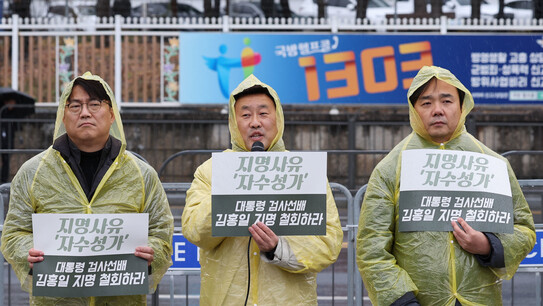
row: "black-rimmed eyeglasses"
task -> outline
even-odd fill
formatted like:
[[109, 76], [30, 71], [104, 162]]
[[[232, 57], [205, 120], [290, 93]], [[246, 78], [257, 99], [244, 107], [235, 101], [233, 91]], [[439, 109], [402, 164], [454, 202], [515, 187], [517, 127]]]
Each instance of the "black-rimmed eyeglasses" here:
[[66, 105], [70, 113], [77, 114], [78, 114], [82, 111], [83, 107], [84, 104], [86, 104], [89, 111], [89, 112], [94, 113], [98, 112], [101, 108], [102, 104], [104, 103], [110, 106], [111, 106], [110, 102], [106, 100], [101, 100], [93, 99], [86, 103], [80, 103], [82, 102], [76, 101], [68, 102]]

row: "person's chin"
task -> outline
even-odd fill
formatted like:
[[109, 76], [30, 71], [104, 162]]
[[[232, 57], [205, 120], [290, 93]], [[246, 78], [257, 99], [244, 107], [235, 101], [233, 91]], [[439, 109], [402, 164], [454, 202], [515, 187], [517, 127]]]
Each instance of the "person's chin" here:
[[445, 134], [441, 134], [442, 133], [438, 134], [430, 134], [430, 136], [433, 141], [438, 143], [442, 143], [446, 141], [446, 139], [445, 141], [447, 135]]
[[434, 125], [436, 126], [431, 126], [428, 132], [431, 134], [438, 134], [436, 135], [442, 134], [442, 135], [447, 133], [448, 129], [446, 125]]

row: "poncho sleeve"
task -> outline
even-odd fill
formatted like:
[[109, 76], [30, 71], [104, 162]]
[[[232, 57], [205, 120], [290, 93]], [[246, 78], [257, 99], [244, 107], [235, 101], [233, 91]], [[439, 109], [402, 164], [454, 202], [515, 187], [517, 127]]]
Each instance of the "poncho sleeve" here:
[[35, 172], [40, 159], [38, 156], [25, 163], [17, 173], [13, 179], [10, 186], [10, 196], [9, 207], [2, 232], [1, 245], [1, 250], [3, 255], [12, 267], [21, 284], [22, 289], [26, 291], [30, 291], [32, 286], [29, 275], [30, 267], [27, 260], [28, 252], [33, 246], [32, 215], [35, 211], [31, 194], [31, 190]]
[[508, 172], [512, 193], [514, 221], [514, 234], [505, 234], [495, 233], [500, 240], [504, 248], [505, 268], [491, 268], [494, 273], [499, 277], [503, 279], [511, 279], [514, 275], [520, 264], [520, 263], [533, 248], [535, 243], [535, 229], [531, 212], [517, 179], [509, 163], [507, 161]]
[[[395, 225], [395, 205], [399, 195], [394, 182], [395, 175], [393, 166], [387, 167], [385, 162], [374, 170], [370, 178], [361, 209], [357, 239], [357, 264], [372, 303], [379, 305], [389, 305], [408, 292], [418, 293], [418, 289], [406, 271], [398, 265], [392, 251], [394, 243]], [[395, 164], [391, 162], [389, 165]]]
[[150, 279], [149, 283], [151, 291], [154, 291], [165, 273], [172, 264], [172, 254], [173, 218], [169, 205], [166, 194], [160, 181], [155, 171], [150, 168], [144, 176], [145, 180], [145, 201], [144, 212], [149, 214], [149, 219], [148, 240], [149, 246], [153, 248], [154, 252], [154, 259], [152, 263], [152, 273], [149, 275]]
[[331, 190], [329, 185], [327, 185], [327, 195], [326, 199], [327, 205], [326, 235], [318, 236], [284, 236], [298, 264], [293, 268], [281, 267], [292, 273], [296, 273], [319, 272], [335, 262], [340, 252], [343, 238], [343, 233], [340, 222], [336, 204]]
[[212, 237], [211, 226], [212, 223], [211, 218], [211, 158], [198, 167], [194, 175], [194, 179], [189, 190], [188, 189], [182, 216], [182, 234], [192, 243], [203, 249], [209, 250], [214, 248], [220, 244], [226, 237]]

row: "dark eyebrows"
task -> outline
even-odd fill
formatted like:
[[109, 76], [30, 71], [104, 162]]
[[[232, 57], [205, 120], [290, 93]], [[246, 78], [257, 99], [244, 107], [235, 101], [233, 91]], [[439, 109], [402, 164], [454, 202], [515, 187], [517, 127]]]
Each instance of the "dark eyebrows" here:
[[[260, 104], [262, 105], [258, 105], [257, 104], [256, 109], [260, 110], [261, 109], [267, 109], [269, 108], [268, 105], [264, 104]], [[250, 106], [248, 105], [243, 105], [241, 108], [241, 110], [245, 110], [250, 108]]]
[[111, 101], [105, 100], [104, 100], [100, 101], [101, 100], [98, 98], [80, 99], [74, 98], [69, 98], [68, 97], [67, 102], [70, 103], [74, 102], [81, 103], [85, 101], [89, 102], [94, 101], [98, 101], [103, 102], [101, 101], [106, 101], [106, 102], [109, 106], [110, 102]]
[[[439, 98], [453, 98], [454, 96], [453, 94], [447, 93], [441, 93], [439, 96]], [[432, 97], [431, 93], [430, 95], [421, 96], [416, 100], [427, 100], [432, 98]]]
[[423, 96], [422, 95], [418, 97], [418, 98], [415, 102], [429, 100], [433, 97], [432, 96], [431, 94]]
[[454, 97], [453, 94], [447, 93], [442, 93], [441, 95], [440, 93], [440, 98], [452, 98]]

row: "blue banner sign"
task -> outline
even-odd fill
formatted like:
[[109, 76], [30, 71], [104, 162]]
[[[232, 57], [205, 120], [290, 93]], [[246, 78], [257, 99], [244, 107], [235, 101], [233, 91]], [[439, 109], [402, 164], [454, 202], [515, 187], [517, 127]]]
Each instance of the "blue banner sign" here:
[[472, 93], [477, 104], [543, 103], [543, 35], [423, 35], [317, 34], [199, 33], [181, 33], [179, 38], [180, 70], [179, 79], [181, 103], [204, 104], [214, 104], [227, 103], [230, 92], [248, 75], [253, 74], [276, 90], [283, 103], [322, 104], [405, 104], [407, 91], [418, 70], [424, 65], [435, 65], [451, 70]]
[[173, 270], [200, 270], [199, 255], [199, 251], [197, 246], [191, 243], [181, 234], [174, 234], [172, 239], [173, 253], [172, 257], [173, 265], [168, 269]]
[[543, 230], [536, 230], [536, 240], [535, 245], [533, 249], [520, 264], [521, 268], [523, 265], [524, 267], [529, 266], [543, 266]]

